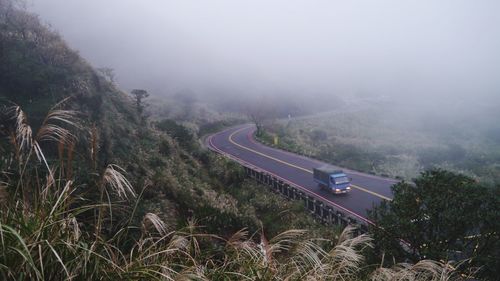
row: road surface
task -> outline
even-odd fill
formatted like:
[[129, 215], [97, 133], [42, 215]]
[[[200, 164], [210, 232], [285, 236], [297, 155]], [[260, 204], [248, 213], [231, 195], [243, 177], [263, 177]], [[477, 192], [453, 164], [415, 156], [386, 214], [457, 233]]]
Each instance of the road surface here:
[[392, 200], [390, 186], [398, 182], [397, 180], [385, 178], [341, 168], [352, 180], [352, 188], [350, 193], [335, 195], [319, 188], [317, 184], [313, 181], [312, 168], [326, 165], [326, 163], [289, 152], [269, 147], [257, 142], [253, 138], [255, 126], [247, 124], [237, 126], [212, 135], [207, 138], [207, 145], [211, 149], [237, 161], [254, 166], [289, 182], [308, 193], [312, 193], [327, 203], [344, 211], [368, 223], [373, 223], [367, 219], [367, 210], [372, 208], [373, 204], [378, 204], [383, 200]]

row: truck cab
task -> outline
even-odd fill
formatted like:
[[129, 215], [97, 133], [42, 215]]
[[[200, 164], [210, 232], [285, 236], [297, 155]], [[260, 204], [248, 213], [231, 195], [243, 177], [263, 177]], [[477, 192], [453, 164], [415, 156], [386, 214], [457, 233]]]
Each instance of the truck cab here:
[[332, 167], [326, 166], [325, 167], [315, 168], [313, 170], [313, 174], [314, 180], [322, 189], [326, 189], [336, 194], [346, 193], [351, 190], [351, 179], [341, 170], [337, 170]]

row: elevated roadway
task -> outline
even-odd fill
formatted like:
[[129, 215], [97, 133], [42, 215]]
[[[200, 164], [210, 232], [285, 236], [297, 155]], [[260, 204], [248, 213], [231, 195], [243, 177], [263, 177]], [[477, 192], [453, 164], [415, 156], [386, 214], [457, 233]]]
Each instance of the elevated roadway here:
[[209, 136], [206, 141], [209, 148], [245, 165], [254, 166], [267, 173], [273, 175], [290, 183], [308, 193], [335, 207], [364, 222], [371, 224], [372, 222], [367, 219], [367, 210], [372, 208], [374, 204], [378, 204], [383, 200], [392, 200], [391, 186], [399, 181], [397, 180], [376, 176], [339, 167], [352, 179], [352, 188], [350, 193], [336, 195], [320, 188], [313, 180], [312, 168], [326, 165], [325, 162], [266, 146], [254, 140], [253, 135], [256, 129], [253, 125], [247, 124], [233, 127]]

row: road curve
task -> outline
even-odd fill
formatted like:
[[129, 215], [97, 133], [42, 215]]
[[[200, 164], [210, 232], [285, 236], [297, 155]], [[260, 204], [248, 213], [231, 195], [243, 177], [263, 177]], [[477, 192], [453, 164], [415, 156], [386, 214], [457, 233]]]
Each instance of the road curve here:
[[339, 167], [352, 179], [353, 188], [350, 193], [346, 194], [335, 195], [320, 189], [313, 180], [312, 169], [327, 164], [320, 161], [285, 151], [266, 146], [255, 141], [253, 137], [255, 126], [248, 124], [233, 127], [209, 136], [206, 141], [208, 147], [213, 150], [241, 163], [249, 164], [289, 182], [306, 192], [318, 197], [324, 201], [368, 223], [373, 223], [367, 219], [367, 210], [384, 200], [392, 200], [390, 186], [398, 182], [397, 180], [380, 177]]

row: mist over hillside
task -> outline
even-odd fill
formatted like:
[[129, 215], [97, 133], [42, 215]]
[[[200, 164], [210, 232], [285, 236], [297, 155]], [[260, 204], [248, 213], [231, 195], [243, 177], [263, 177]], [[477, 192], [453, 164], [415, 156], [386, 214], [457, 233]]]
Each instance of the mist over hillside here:
[[384, 96], [399, 103], [410, 103], [423, 114], [429, 110], [458, 115], [462, 109], [483, 111], [486, 105], [499, 104], [500, 74], [500, 20], [496, 14], [500, 7], [499, 1], [409, 1], [379, 1], [372, 3], [357, 1], [253, 1], [244, 3], [226, 0], [201, 2], [195, 1], [105, 1], [32, 0], [28, 2], [28, 8], [36, 12], [97, 67], [106, 66], [115, 69], [117, 81], [123, 89], [132, 89], [140, 85], [156, 95], [173, 95], [187, 89], [197, 93], [198, 98], [217, 102], [231, 100], [244, 103], [256, 99], [299, 100], [298, 104], [308, 105], [307, 101], [320, 99], [322, 104], [328, 104], [329, 97], [352, 98], [374, 98]]

